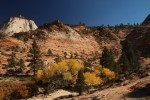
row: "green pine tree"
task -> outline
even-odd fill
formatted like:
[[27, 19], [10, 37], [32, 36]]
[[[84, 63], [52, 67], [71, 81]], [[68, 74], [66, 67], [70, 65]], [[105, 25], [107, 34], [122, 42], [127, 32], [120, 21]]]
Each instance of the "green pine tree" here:
[[140, 64], [139, 59], [140, 61], [141, 52], [137, 51], [135, 53], [136, 58], [135, 65], [136, 70], [137, 69], [139, 69]]
[[81, 94], [82, 96], [82, 93], [84, 89], [84, 81], [83, 70], [80, 70], [78, 73], [76, 85], [76, 88], [80, 96]]
[[18, 65], [20, 68], [24, 68], [25, 67], [24, 60], [22, 59], [20, 59], [18, 63]]
[[113, 55], [111, 51], [106, 48], [105, 47], [102, 53], [102, 55], [100, 59], [100, 64], [104, 67], [108, 68], [113, 71], [115, 71], [115, 64]]
[[13, 51], [9, 59], [7, 59], [8, 63], [8, 66], [11, 67], [15, 67], [17, 63], [16, 58], [16, 56], [14, 52]]
[[131, 66], [133, 70], [136, 70], [139, 66], [140, 53], [139, 52], [135, 52], [130, 41], [128, 40], [126, 40], [122, 42], [122, 49], [123, 47], [122, 51], [124, 51], [126, 56], [127, 56], [127, 60], [128, 59]]
[[34, 39], [32, 45], [31, 43], [32, 47], [33, 48], [30, 48], [28, 56], [29, 57], [28, 61], [30, 62], [28, 66], [30, 66], [32, 69], [33, 67], [34, 77], [36, 73], [36, 69], [39, 67], [42, 67], [42, 63], [43, 61], [41, 59], [41, 53], [39, 48], [35, 40]]
[[53, 55], [51, 49], [48, 49], [47, 53], [49, 57], [50, 56]]
[[123, 70], [128, 71], [130, 70], [130, 65], [129, 60], [128, 60], [126, 55], [124, 51], [122, 51], [122, 54], [119, 60], [119, 63], [122, 68], [123, 66]]
[[133, 50], [131, 42], [127, 40], [125, 40], [125, 42], [124, 40], [122, 44], [123, 48], [124, 49], [122, 49], [125, 53], [132, 67], [133, 66], [134, 66], [135, 57], [134, 50]]

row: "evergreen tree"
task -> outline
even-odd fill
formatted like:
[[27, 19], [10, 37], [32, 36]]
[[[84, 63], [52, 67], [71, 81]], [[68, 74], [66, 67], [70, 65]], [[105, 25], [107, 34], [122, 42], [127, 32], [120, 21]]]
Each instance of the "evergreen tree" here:
[[13, 51], [9, 59], [7, 59], [8, 63], [8, 66], [11, 67], [15, 67], [17, 63], [15, 53]]
[[84, 81], [83, 70], [80, 70], [78, 73], [76, 85], [78, 93], [80, 94], [78, 95], [81, 95], [84, 89]]
[[132, 46], [131, 42], [130, 42], [127, 40], [126, 40], [122, 42], [122, 49], [123, 47], [122, 51], [124, 51], [127, 57], [131, 64], [134, 60], [135, 58], [135, 56]]
[[35, 77], [36, 71], [37, 68], [42, 66], [42, 63], [40, 50], [35, 40], [34, 39], [32, 45], [31, 43], [32, 47], [33, 48], [30, 48], [28, 56], [29, 57], [28, 61], [30, 62], [28, 66], [31, 66], [29, 67], [33, 68], [34, 75]]
[[135, 64], [135, 68], [138, 69], [140, 65], [139, 59], [140, 61], [141, 52], [137, 51], [135, 53], [136, 59]]
[[22, 59], [20, 59], [18, 63], [18, 65], [20, 68], [24, 68], [25, 67], [24, 60]]
[[52, 54], [51, 48], [50, 50], [49, 48], [47, 52], [48, 56], [51, 56]]
[[100, 59], [100, 64], [104, 67], [108, 68], [113, 71], [115, 71], [115, 64], [112, 52], [106, 48], [104, 48], [102, 55]]
[[108, 23], [107, 27], [109, 28], [110, 26]]
[[140, 53], [138, 52], [135, 53], [132, 46], [131, 42], [127, 40], [126, 40], [122, 42], [122, 47], [123, 47], [122, 51], [124, 51], [126, 56], [127, 56], [127, 60], [128, 59], [131, 66], [133, 70], [138, 68], [139, 66]]
[[128, 60], [126, 55], [124, 51], [122, 51], [122, 54], [119, 60], [119, 62], [121, 66], [122, 68], [123, 66], [123, 70], [128, 71], [130, 70], [130, 65], [129, 60]]
[[137, 27], [140, 26], [138, 22], [136, 25]]

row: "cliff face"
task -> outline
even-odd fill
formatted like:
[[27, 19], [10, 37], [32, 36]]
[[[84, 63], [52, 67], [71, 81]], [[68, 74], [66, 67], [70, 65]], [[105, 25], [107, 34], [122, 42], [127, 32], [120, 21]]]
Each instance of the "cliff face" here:
[[131, 41], [134, 48], [136, 50], [140, 51], [142, 54], [142, 56], [148, 56], [150, 53], [149, 54], [150, 48], [150, 37], [149, 39], [150, 35], [150, 27], [137, 27], [139, 28], [135, 28], [126, 38], [130, 41]]
[[143, 22], [142, 25], [143, 26], [150, 26], [150, 13]]
[[28, 31], [37, 29], [37, 27], [35, 23], [34, 22], [34, 21], [26, 19], [24, 17], [18, 16], [20, 17], [12, 17], [7, 21], [3, 24], [2, 29], [1, 29], [4, 34], [10, 36], [11, 36], [15, 33], [24, 32], [28, 32]]
[[126, 38], [130, 41], [131, 41], [133, 46], [135, 50], [137, 50], [141, 52], [142, 56], [149, 56], [150, 54], [149, 50], [150, 52], [150, 13], [145, 20], [143, 22], [141, 26], [134, 28], [133, 32], [132, 30], [131, 32]]

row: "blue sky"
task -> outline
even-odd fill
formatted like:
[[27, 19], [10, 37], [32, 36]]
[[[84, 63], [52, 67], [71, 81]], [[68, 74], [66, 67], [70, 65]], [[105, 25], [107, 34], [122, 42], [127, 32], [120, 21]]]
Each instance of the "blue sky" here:
[[122, 23], [124, 24], [131, 23], [141, 23], [150, 12], [150, 0], [1, 0], [0, 5], [0, 21], [1, 23], [11, 16], [19, 15], [23, 15], [23, 16], [34, 20], [36, 24], [41, 25], [41, 24], [50, 22], [56, 19], [59, 19], [65, 23], [72, 24], [79, 24], [77, 23], [82, 22], [87, 25], [96, 26], [104, 24], [105, 25], [109, 24], [110, 25], [114, 25]]

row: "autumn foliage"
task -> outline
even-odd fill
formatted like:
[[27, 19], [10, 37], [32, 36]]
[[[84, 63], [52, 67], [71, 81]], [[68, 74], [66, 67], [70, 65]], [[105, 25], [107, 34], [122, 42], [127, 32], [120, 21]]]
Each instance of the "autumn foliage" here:
[[[52, 82], [57, 79], [57, 81], [59, 80], [63, 84], [64, 81], [72, 84], [76, 84], [78, 72], [82, 69], [83, 70], [87, 67], [82, 65], [84, 64], [82, 64], [78, 61], [74, 59], [66, 59], [68, 60], [63, 60], [57, 63], [52, 63], [50, 66], [42, 68], [38, 70], [37, 71], [37, 80], [52, 80]], [[83, 75], [84, 77], [84, 81], [85, 85], [89, 86], [100, 85], [102, 83], [106, 83], [108, 81], [115, 79], [115, 73], [107, 68], [102, 68], [102, 66], [98, 65], [94, 66], [93, 65], [89, 71], [84, 71]]]
[[103, 68], [102, 71], [103, 77], [104, 75], [107, 79], [108, 77], [108, 80], [111, 80], [115, 78], [115, 73], [112, 71], [106, 68]]
[[72, 82], [70, 83], [75, 84], [78, 73], [78, 71], [84, 68], [82, 64], [80, 63], [79, 62], [79, 61], [71, 59], [67, 59], [69, 60], [63, 60], [60, 62], [56, 63], [52, 63], [51, 66], [39, 69], [38, 71], [37, 69], [37, 80], [49, 80], [55, 82], [53, 81], [58, 81], [58, 80], [55, 79], [59, 79], [60, 82], [61, 81], [65, 82], [63, 81]]
[[98, 85], [102, 83], [102, 79], [100, 77], [96, 76], [97, 75], [93, 72], [86, 72], [85, 74], [84, 72], [84, 77], [85, 81], [84, 79], [85, 84], [89, 86], [94, 85]]

